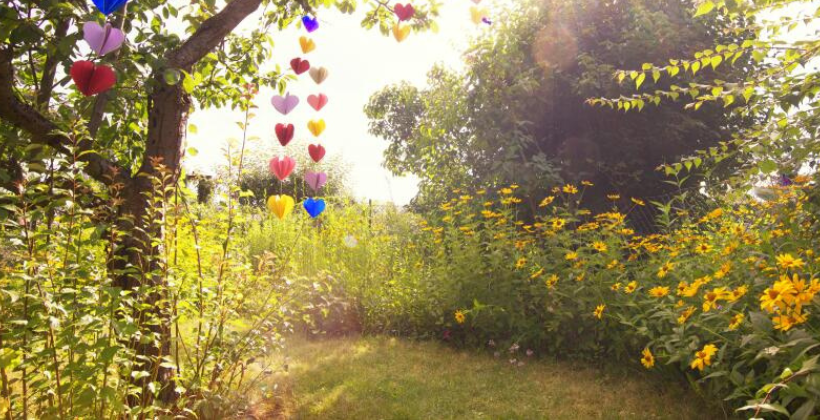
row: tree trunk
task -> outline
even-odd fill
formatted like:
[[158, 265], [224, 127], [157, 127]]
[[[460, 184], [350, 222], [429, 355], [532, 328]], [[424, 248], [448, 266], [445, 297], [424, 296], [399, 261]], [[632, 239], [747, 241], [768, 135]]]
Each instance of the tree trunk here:
[[161, 384], [160, 400], [171, 404], [177, 397], [173, 380], [174, 368], [162, 366], [162, 358], [169, 355], [171, 347], [171, 312], [164, 289], [164, 278], [158, 274], [159, 265], [156, 258], [145, 258], [150, 255], [159, 256], [159, 250], [152, 245], [152, 239], [161, 238], [161, 221], [149, 216], [150, 205], [149, 196], [164, 191], [155, 191], [154, 179], [163, 176], [158, 169], [157, 164], [163, 164], [172, 176], [168, 184], [175, 184], [180, 172], [180, 165], [183, 153], [182, 146], [191, 100], [179, 85], [169, 86], [158, 77], [156, 90], [150, 95], [151, 108], [149, 114], [148, 140], [139, 174], [131, 180], [124, 190], [118, 229], [123, 235], [118, 246], [118, 258], [114, 260], [115, 285], [125, 290], [134, 290], [141, 286], [157, 287], [155, 292], [141, 298], [151, 308], [149, 313], [134, 313], [135, 319], [141, 321], [152, 320], [144, 326], [159, 338], [158, 343], [152, 340], [147, 343], [131, 343], [139, 356], [147, 356], [152, 362], [141, 365], [138, 369], [150, 372], [151, 376], [145, 378], [138, 383], [143, 389], [142, 401], [129, 401], [133, 405], [145, 404], [149, 398], [146, 386], [154, 379]]

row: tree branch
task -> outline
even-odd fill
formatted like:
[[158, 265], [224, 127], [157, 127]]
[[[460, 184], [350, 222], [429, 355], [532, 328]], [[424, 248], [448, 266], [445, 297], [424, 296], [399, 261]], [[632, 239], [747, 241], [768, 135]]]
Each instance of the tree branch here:
[[[72, 144], [72, 140], [63, 135], [57, 134], [59, 127], [40, 113], [33, 107], [19, 99], [14, 90], [13, 51], [9, 45], [3, 45], [0, 49], [0, 118], [17, 128], [27, 132], [31, 137], [32, 142], [49, 146], [61, 153], [68, 153], [68, 146]], [[96, 153], [84, 153], [80, 159], [87, 164], [84, 171], [93, 178], [104, 183], [120, 182], [127, 185], [130, 181], [127, 173], [118, 166]], [[91, 150], [91, 142], [87, 140], [79, 144], [81, 151]]]
[[227, 35], [232, 32], [239, 23], [259, 7], [261, 0], [233, 0], [221, 11], [204, 22], [199, 29], [178, 48], [169, 52], [166, 57], [171, 68], [189, 69], [224, 40]]
[[[54, 85], [54, 80], [57, 66], [59, 62], [59, 49], [54, 45], [52, 54], [48, 54], [43, 71], [43, 74], [38, 92], [37, 101], [38, 108], [46, 110], [50, 101]], [[69, 17], [57, 22], [54, 36], [55, 44], [60, 40], [65, 37], [69, 28], [71, 21]]]

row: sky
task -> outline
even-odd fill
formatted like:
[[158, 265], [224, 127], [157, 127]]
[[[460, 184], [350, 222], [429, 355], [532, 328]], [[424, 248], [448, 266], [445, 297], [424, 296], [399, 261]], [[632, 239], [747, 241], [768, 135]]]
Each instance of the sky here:
[[[288, 68], [291, 59], [297, 57], [308, 59], [313, 67], [323, 66], [329, 70], [328, 80], [317, 86], [306, 72], [287, 88], [290, 93], [299, 96], [301, 103], [287, 116], [280, 115], [269, 102], [275, 91], [269, 87], [262, 87], [255, 101], [259, 109], [249, 127], [249, 136], [259, 136], [259, 141], [278, 145], [274, 131], [275, 123], [293, 123], [296, 128], [295, 141], [315, 140], [307, 129], [307, 120], [322, 118], [328, 126], [319, 139], [326, 149], [328, 158], [340, 158], [349, 166], [348, 185], [354, 197], [377, 202], [391, 202], [401, 205], [408, 203], [416, 194], [418, 181], [413, 176], [395, 177], [382, 164], [387, 142], [368, 134], [368, 123], [363, 108], [372, 94], [390, 84], [406, 81], [420, 87], [425, 86], [427, 73], [436, 62], [457, 70], [463, 67], [461, 52], [465, 50], [471, 37], [488, 28], [485, 24], [475, 26], [470, 19], [471, 0], [448, 0], [441, 6], [438, 32], [411, 33], [409, 37], [399, 44], [392, 36], [384, 37], [375, 29], [367, 31], [359, 27], [363, 10], [352, 15], [344, 15], [333, 9], [321, 9], [318, 14], [321, 28], [310, 34], [294, 25], [272, 35], [275, 41], [271, 65], [279, 64], [283, 69]], [[186, 166], [201, 173], [212, 173], [214, 167], [225, 159], [223, 151], [229, 138], [241, 138], [242, 133], [236, 122], [243, 118], [241, 112], [224, 109], [196, 110], [188, 121], [197, 127], [196, 133], [189, 133], [188, 146], [198, 150], [196, 156], [186, 156]], [[325, 93], [329, 98], [328, 105], [317, 112], [306, 103], [308, 94]], [[303, 55], [299, 46], [299, 36], [307, 35], [316, 42], [316, 50]], [[287, 148], [298, 147], [291, 143]]]

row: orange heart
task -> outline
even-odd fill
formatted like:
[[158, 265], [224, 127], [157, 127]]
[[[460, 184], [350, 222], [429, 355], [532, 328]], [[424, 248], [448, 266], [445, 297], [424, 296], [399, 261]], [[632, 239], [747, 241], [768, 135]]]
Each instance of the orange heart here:
[[393, 27], [392, 31], [395, 38], [398, 42], [402, 42], [410, 34], [411, 28], [408, 24], [403, 26], [397, 23]]
[[311, 39], [304, 36], [301, 36], [299, 40], [302, 52], [306, 54], [312, 51], [316, 48], [315, 42]]
[[316, 137], [320, 136], [325, 129], [326, 125], [324, 120], [321, 119], [317, 121], [312, 120], [308, 122], [308, 128], [311, 133]]

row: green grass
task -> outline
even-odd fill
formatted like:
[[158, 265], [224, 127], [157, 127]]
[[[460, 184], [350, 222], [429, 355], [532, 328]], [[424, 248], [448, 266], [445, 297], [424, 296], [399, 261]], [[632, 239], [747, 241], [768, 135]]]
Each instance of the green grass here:
[[480, 353], [454, 350], [438, 343], [409, 341], [384, 337], [291, 342], [289, 349], [289, 372], [271, 377], [270, 385], [276, 384], [279, 390], [276, 417], [298, 419], [616, 419], [694, 419], [723, 418], [723, 414], [705, 409], [698, 399], [682, 390], [661, 387], [659, 382], [638, 371], [615, 373], [613, 369], [600, 370], [571, 363], [529, 359], [524, 367], [513, 367], [504, 360]]

